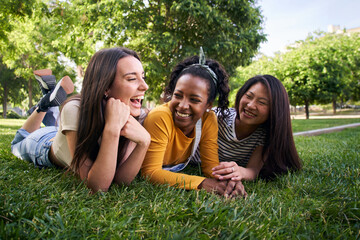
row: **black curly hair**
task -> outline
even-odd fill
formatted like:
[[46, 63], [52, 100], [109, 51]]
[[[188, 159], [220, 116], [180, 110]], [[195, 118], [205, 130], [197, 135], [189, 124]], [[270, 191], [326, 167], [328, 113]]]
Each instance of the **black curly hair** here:
[[207, 103], [216, 101], [217, 94], [219, 95], [217, 105], [217, 110], [220, 111], [222, 116], [227, 116], [228, 112], [227, 110], [229, 104], [228, 97], [230, 89], [228, 83], [228, 75], [224, 68], [220, 63], [215, 60], [207, 59], [205, 63], [217, 76], [217, 80], [216, 87], [211, 75], [207, 69], [198, 65], [191, 66], [191, 65], [199, 63], [199, 56], [193, 56], [184, 60], [176, 65], [173, 70], [170, 76], [170, 80], [165, 90], [164, 101], [166, 102], [170, 101], [178, 80], [180, 77], [186, 74], [190, 74], [207, 80], [209, 85], [208, 94], [208, 98]]

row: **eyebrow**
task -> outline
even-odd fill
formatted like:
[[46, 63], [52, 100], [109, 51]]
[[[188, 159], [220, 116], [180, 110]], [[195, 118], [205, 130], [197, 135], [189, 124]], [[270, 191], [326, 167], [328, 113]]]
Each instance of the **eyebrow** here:
[[[263, 99], [264, 100], [269, 101], [269, 99], [264, 97], [260, 97], [259, 99]], [[250, 94], [255, 95], [252, 91], [248, 90], [248, 93], [252, 93]]]
[[[130, 75], [137, 75], [137, 73], [135, 72], [129, 72], [131, 73], [126, 73], [122, 76], [124, 77]], [[140, 74], [144, 75], [146, 73], [143, 72]]]
[[[200, 95], [192, 94], [189, 96], [196, 97], [203, 99]], [[183, 94], [184, 92], [180, 90], [176, 89], [175, 90], [174, 92], [177, 92], [175, 91], [179, 92]]]

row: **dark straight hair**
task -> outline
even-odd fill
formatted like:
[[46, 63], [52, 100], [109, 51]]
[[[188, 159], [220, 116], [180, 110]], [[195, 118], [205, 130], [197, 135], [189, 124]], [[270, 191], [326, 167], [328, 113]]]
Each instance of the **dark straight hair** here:
[[280, 175], [288, 172], [289, 171], [295, 171], [302, 168], [302, 164], [296, 149], [293, 137], [290, 114], [290, 105], [287, 92], [282, 83], [276, 78], [270, 75], [260, 75], [249, 79], [239, 90], [236, 96], [235, 108], [237, 114], [237, 118], [239, 118], [239, 102], [243, 95], [248, 91], [250, 87], [257, 83], [261, 83], [267, 88], [269, 95], [269, 116], [267, 120], [263, 125], [266, 131], [267, 135], [263, 151], [263, 157], [267, 156], [265, 160], [264, 165], [260, 172], [259, 176], [266, 179], [274, 178], [276, 175]]

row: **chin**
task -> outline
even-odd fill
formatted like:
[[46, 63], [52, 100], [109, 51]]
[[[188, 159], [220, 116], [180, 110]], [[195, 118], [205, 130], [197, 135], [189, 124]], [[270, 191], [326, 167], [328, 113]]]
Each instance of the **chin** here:
[[130, 114], [134, 117], [138, 117], [140, 115], [141, 111], [141, 109], [133, 109], [135, 110], [131, 110]]

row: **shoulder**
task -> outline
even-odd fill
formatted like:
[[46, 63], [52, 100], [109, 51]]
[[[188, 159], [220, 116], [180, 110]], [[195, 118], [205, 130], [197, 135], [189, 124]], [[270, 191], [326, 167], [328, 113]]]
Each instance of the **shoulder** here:
[[172, 114], [169, 107], [168, 106], [167, 102], [166, 104], [161, 105], [151, 110], [148, 114], [148, 115], [145, 120], [146, 121], [160, 119], [167, 119], [171, 118], [172, 120]]
[[217, 136], [218, 132], [218, 125], [217, 118], [214, 112], [212, 111], [204, 113], [204, 114], [202, 118], [202, 128], [203, 134], [201, 135], [208, 134], [213, 134]]
[[67, 102], [62, 108], [61, 113], [66, 116], [70, 114], [73, 115], [78, 112], [79, 112], [80, 106], [80, 100], [75, 99]]
[[224, 127], [232, 127], [232, 125], [233, 125], [237, 114], [235, 109], [234, 108], [230, 108], [228, 109], [227, 110], [227, 116], [225, 117], [222, 115], [220, 111], [215, 110], [216, 115], [218, 120], [219, 126]]
[[146, 117], [144, 122], [144, 126], [147, 130], [152, 128], [155, 126], [159, 126], [157, 127], [163, 128], [165, 125], [167, 129], [171, 128], [173, 124], [173, 121], [172, 114], [168, 106], [168, 104], [163, 104], [153, 109], [149, 112], [147, 117]]
[[266, 129], [263, 127], [261, 126], [259, 127], [255, 130], [251, 136], [252, 139], [259, 139], [257, 140], [263, 144], [265, 141], [267, 134]]
[[266, 129], [264, 127], [260, 126], [261, 127], [258, 127], [254, 133], [255, 133], [262, 136], [266, 136]]
[[217, 118], [215, 112], [213, 111], [209, 111], [211, 112], [205, 112], [202, 118], [202, 122], [204, 123], [209, 122], [217, 122]]

